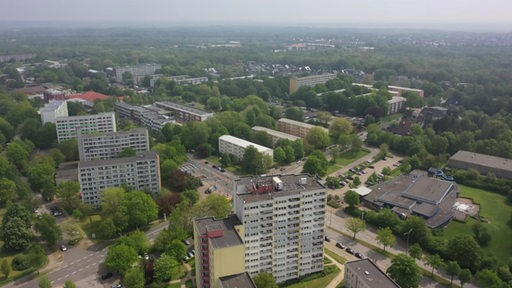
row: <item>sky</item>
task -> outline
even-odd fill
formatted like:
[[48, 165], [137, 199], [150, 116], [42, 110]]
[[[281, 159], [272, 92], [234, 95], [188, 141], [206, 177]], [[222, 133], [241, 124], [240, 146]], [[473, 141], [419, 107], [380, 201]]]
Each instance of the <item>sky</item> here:
[[67, 22], [97, 24], [116, 24], [127, 23], [138, 24], [151, 23], [201, 25], [205, 24], [230, 25], [234, 24], [301, 25], [339, 25], [350, 24], [356, 25], [419, 26], [433, 26], [447, 29], [459, 25], [469, 25], [477, 27], [499, 27], [512, 30], [512, 0], [337, 0], [163, 0], [0, 0], [0, 21], [9, 22]]

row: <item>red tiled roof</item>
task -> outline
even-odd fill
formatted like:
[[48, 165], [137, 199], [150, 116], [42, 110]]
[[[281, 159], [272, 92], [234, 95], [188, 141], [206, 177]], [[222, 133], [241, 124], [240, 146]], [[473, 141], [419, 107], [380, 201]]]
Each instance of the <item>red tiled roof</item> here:
[[74, 99], [79, 98], [87, 101], [94, 102], [99, 99], [100, 100], [105, 100], [110, 98], [111, 97], [100, 93], [99, 93], [92, 91], [88, 91], [88, 92], [81, 94], [71, 95], [67, 98], [72, 99]]

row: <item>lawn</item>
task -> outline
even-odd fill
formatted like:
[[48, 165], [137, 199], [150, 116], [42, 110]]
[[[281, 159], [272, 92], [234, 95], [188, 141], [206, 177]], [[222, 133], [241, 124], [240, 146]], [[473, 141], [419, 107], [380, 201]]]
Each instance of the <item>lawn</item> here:
[[[483, 190], [458, 184], [461, 190], [461, 195], [472, 198], [474, 201], [480, 204], [480, 215], [490, 220], [490, 222], [486, 224], [492, 237], [490, 244], [482, 250], [485, 252], [493, 253], [495, 256], [504, 261], [508, 261], [510, 256], [512, 256], [510, 248], [510, 239], [512, 239], [512, 229], [507, 225], [512, 213], [512, 206], [506, 204], [506, 197], [501, 195]], [[445, 230], [445, 234], [448, 238], [460, 234], [472, 234], [471, 224], [477, 220], [471, 219], [466, 223], [452, 222]]]
[[326, 254], [332, 258], [336, 261], [341, 264], [345, 264], [346, 263], [346, 259], [342, 257], [335, 252], [328, 249], [326, 249], [324, 250], [325, 254]]
[[304, 281], [286, 286], [283, 287], [290, 288], [300, 288], [321, 287], [325, 287], [337, 276], [340, 271], [338, 267], [334, 265], [330, 266], [327, 267], [331, 267], [332, 271], [328, 274], [323, 277], [307, 281], [308, 280]]
[[370, 153], [366, 150], [361, 150], [356, 153], [348, 152], [346, 152], [337, 157], [336, 158], [336, 164], [343, 166], [345, 166], [357, 160], [358, 159], [363, 157]]
[[170, 288], [180, 288], [181, 287], [181, 283], [174, 283], [172, 284], [171, 284], [167, 287]]

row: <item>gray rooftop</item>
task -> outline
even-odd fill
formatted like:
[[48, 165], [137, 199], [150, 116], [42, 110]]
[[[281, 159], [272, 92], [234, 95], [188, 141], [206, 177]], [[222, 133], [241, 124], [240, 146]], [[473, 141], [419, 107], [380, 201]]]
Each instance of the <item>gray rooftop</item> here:
[[155, 105], [161, 107], [169, 107], [169, 108], [188, 112], [193, 114], [200, 115], [211, 115], [214, 113], [209, 112], [199, 109], [188, 106], [183, 105], [167, 101], [162, 101], [158, 102], [155, 102]]
[[247, 272], [239, 274], [222, 277], [219, 278], [220, 282], [220, 287], [223, 288], [255, 288], [257, 287]]
[[299, 139], [301, 139], [301, 138], [290, 134], [275, 130], [260, 126], [255, 126], [251, 128], [256, 131], [263, 131], [269, 134], [269, 135], [284, 139], [288, 139], [292, 141]]
[[131, 157], [127, 157], [110, 159], [99, 159], [84, 161], [80, 161], [79, 164], [78, 169], [90, 167], [104, 166], [109, 165], [115, 165], [135, 162], [138, 161], [150, 160], [154, 160], [159, 154], [155, 151], [144, 152], [140, 153], [135, 156]]
[[499, 157], [483, 154], [461, 150], [460, 150], [450, 157], [449, 161], [455, 161], [471, 163], [475, 163], [481, 166], [509, 171], [512, 171], [512, 159], [505, 158]]
[[39, 110], [42, 112], [50, 112], [54, 111], [64, 103], [67, 102], [64, 100], [49, 100], [51, 101]]
[[396, 283], [385, 273], [376, 266], [372, 261], [367, 258], [348, 262], [345, 264], [347, 268], [349, 268], [357, 274], [360, 279], [364, 279], [365, 283], [370, 287], [387, 288], [397, 288], [401, 287]]
[[231, 215], [224, 219], [215, 219], [211, 217], [196, 219], [194, 220], [199, 234], [204, 234], [208, 232], [219, 230], [224, 230], [224, 235], [220, 237], [214, 238], [210, 238], [210, 241], [213, 248], [223, 248], [235, 246], [243, 244], [242, 240], [237, 232], [234, 227], [241, 224], [236, 215]]
[[[246, 203], [265, 201], [280, 197], [288, 197], [294, 195], [298, 195], [302, 192], [318, 190], [326, 190], [325, 186], [319, 183], [315, 177], [307, 174], [302, 174], [298, 175], [276, 175], [249, 177], [240, 178], [235, 184], [236, 193], [239, 198]], [[253, 185], [263, 185], [272, 183], [273, 176], [279, 178], [283, 183], [283, 190], [275, 190], [270, 193], [253, 193], [247, 188]], [[300, 184], [301, 181], [306, 184]]]
[[143, 127], [141, 128], [136, 128], [126, 131], [109, 132], [105, 132], [93, 134], [80, 134], [79, 136], [79, 140], [82, 139], [94, 138], [103, 137], [113, 136], [120, 137], [136, 133], [139, 134], [144, 134], [148, 135], [148, 131], [147, 128]]

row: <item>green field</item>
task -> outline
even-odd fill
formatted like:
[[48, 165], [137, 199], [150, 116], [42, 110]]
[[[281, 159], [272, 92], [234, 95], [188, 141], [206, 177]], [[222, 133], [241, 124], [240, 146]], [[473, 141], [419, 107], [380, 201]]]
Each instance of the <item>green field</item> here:
[[[490, 222], [486, 224], [492, 236], [491, 242], [488, 246], [483, 248], [483, 251], [490, 254], [491, 253], [506, 263], [512, 255], [512, 248], [510, 244], [510, 239], [512, 239], [512, 229], [507, 225], [512, 213], [512, 206], [506, 204], [506, 197], [501, 195], [483, 190], [458, 184], [461, 190], [461, 195], [467, 197], [472, 198], [475, 202], [480, 204], [480, 215], [490, 220]], [[469, 219], [467, 223], [453, 222], [445, 229], [444, 233], [447, 238], [461, 234], [472, 234], [471, 224], [477, 220]]]
[[326, 249], [324, 250], [325, 254], [326, 254], [331, 257], [336, 261], [341, 264], [345, 264], [346, 263], [346, 259], [339, 255], [335, 252], [328, 249]]
[[283, 287], [290, 288], [300, 288], [321, 287], [326, 287], [340, 272], [339, 268], [334, 265], [328, 267], [334, 267], [332, 268], [332, 272], [323, 277], [315, 279], [308, 281], [301, 282], [289, 285]]
[[356, 153], [348, 152], [346, 152], [337, 157], [336, 158], [336, 164], [343, 166], [345, 166], [357, 160], [358, 159], [363, 157], [370, 153], [366, 150], [361, 150]]

